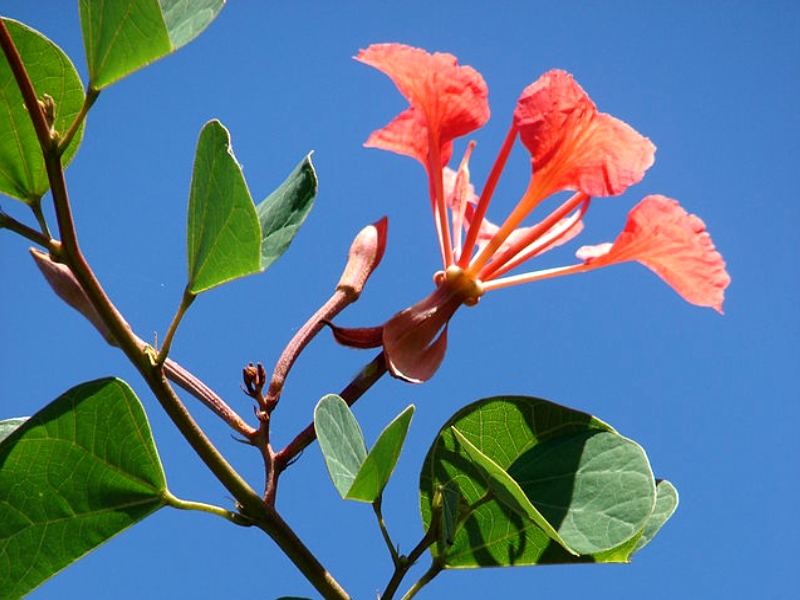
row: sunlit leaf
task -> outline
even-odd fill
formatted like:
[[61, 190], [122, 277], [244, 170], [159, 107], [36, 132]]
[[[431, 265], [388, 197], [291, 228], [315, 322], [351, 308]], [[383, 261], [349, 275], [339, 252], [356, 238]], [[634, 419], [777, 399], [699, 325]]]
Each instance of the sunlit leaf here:
[[176, 49], [184, 45], [196, 37], [214, 20], [225, 4], [225, 0], [159, 0], [172, 46]]
[[[0, 52], [0, 192], [30, 204], [38, 202], [50, 187], [41, 148], [26, 107], [5, 55]], [[65, 134], [80, 111], [84, 98], [84, 90], [80, 79], [71, 61], [61, 49], [41, 34], [16, 21], [4, 19], [5, 24], [21, 57], [39, 100], [46, 94], [53, 98], [55, 118], [53, 126], [58, 133]], [[80, 144], [83, 126], [61, 158], [65, 167], [74, 156]]]
[[0, 599], [19, 598], [88, 552], [163, 506], [166, 487], [164, 475], [143, 408], [131, 389], [121, 380], [108, 378], [82, 384], [71, 389], [30, 418], [0, 444], [0, 582]]
[[[535, 398], [521, 397], [498, 397], [479, 401], [462, 409], [444, 425], [427, 455], [420, 478], [421, 508], [424, 525], [429, 527], [434, 493], [444, 485], [453, 483], [460, 491], [463, 503], [473, 508], [469, 517], [460, 521], [451, 546], [436, 544], [431, 550], [450, 568], [580, 562], [626, 561], [630, 552], [602, 553], [616, 548], [639, 536], [655, 502], [655, 484], [645, 455], [636, 444], [618, 435], [611, 427], [590, 415]], [[456, 441], [453, 426], [476, 448], [515, 480], [533, 505], [557, 531], [570, 548], [582, 553], [581, 557], [573, 557], [545, 534], [539, 526], [490, 496], [485, 471], [478, 468]], [[613, 525], [607, 534], [601, 531], [614, 518], [623, 522]], [[545, 482], [547, 473], [554, 479]]]
[[354, 481], [346, 494], [346, 498], [372, 503], [380, 497], [393, 472], [402, 449], [414, 411], [414, 406], [409, 406], [385, 428], [361, 465]]
[[634, 552], [637, 552], [646, 546], [674, 513], [677, 508], [679, 501], [677, 489], [667, 480], [659, 480], [656, 486], [656, 500], [655, 507], [647, 522], [641, 537], [635, 547]]
[[86, 0], [80, 0], [80, 14], [91, 87], [99, 90], [188, 43], [203, 31], [217, 15], [224, 4], [223, 0]]
[[285, 181], [262, 202], [257, 207], [257, 212], [262, 231], [261, 270], [265, 269], [278, 259], [288, 248], [313, 206], [317, 191], [317, 178], [309, 154], [295, 168]]
[[197, 145], [189, 202], [187, 227], [188, 289], [194, 295], [233, 279], [257, 272], [260, 268], [261, 233], [254, 205], [239, 164], [234, 156], [228, 131], [215, 119], [203, 126]]
[[321, 451], [322, 451], [329, 474], [340, 495], [345, 498], [353, 483], [360, 468], [367, 456], [365, 441], [360, 427], [351, 411], [343, 399], [336, 395], [331, 394], [323, 397], [318, 403], [314, 412], [314, 424]]
[[23, 424], [23, 423], [29, 419], [26, 417], [21, 418], [14, 418], [0, 421], [0, 443], [11, 434], [15, 430]]

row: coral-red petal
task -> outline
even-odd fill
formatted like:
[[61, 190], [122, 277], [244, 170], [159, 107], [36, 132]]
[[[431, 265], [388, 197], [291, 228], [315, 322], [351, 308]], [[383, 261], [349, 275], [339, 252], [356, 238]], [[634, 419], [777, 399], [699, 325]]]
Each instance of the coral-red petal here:
[[[459, 66], [454, 55], [440, 53], [430, 54], [423, 50], [400, 44], [377, 44], [359, 52], [356, 59], [377, 69], [389, 76], [415, 112], [413, 116], [422, 126], [426, 134], [413, 141], [396, 133], [407, 125], [408, 116], [399, 124], [397, 119], [384, 129], [391, 128], [391, 138], [399, 141], [405, 139], [409, 145], [402, 150], [399, 142], [390, 146], [371, 144], [418, 158], [420, 154], [419, 144], [424, 142], [426, 158], [429, 135], [442, 146], [482, 126], [489, 119], [488, 89], [481, 75], [470, 66]], [[378, 135], [385, 130], [380, 130], [372, 135]]]
[[621, 262], [636, 260], [651, 269], [687, 301], [693, 304], [712, 307], [721, 313], [725, 290], [730, 282], [723, 258], [716, 250], [702, 220], [698, 217], [688, 213], [674, 200], [655, 195], [647, 197], [631, 210], [624, 230], [611, 245], [605, 244], [597, 246], [580, 248], [577, 256], [592, 266], [601, 266]]
[[531, 153], [535, 184], [542, 187], [541, 197], [563, 190], [581, 191], [592, 197], [618, 195], [631, 185], [639, 182], [654, 161], [655, 145], [627, 124], [605, 113], [599, 113], [590, 98], [567, 72], [554, 70], [545, 74], [523, 91], [514, 114], [514, 123], [519, 131], [521, 141]]

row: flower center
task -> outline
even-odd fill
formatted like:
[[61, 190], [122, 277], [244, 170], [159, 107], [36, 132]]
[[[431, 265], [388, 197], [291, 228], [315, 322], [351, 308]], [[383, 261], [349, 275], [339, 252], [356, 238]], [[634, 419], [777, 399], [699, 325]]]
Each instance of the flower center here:
[[480, 280], [474, 278], [469, 275], [461, 268], [455, 265], [451, 265], [444, 271], [438, 271], [434, 276], [434, 282], [440, 290], [447, 290], [452, 297], [459, 298], [464, 305], [469, 306], [473, 306], [477, 304], [480, 298], [485, 292], [483, 284]]

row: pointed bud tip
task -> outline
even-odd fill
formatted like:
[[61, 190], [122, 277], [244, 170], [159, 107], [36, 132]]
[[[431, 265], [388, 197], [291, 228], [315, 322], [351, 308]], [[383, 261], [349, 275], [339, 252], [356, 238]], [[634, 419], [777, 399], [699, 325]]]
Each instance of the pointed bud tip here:
[[385, 250], [388, 230], [388, 217], [383, 218], [361, 230], [354, 240], [349, 251], [347, 264], [336, 289], [346, 290], [358, 298], [368, 278], [377, 267], [381, 261]]

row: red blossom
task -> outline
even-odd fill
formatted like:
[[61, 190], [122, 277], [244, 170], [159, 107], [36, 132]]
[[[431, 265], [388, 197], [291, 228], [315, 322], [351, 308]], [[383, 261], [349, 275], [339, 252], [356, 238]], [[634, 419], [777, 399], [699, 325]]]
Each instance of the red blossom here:
[[[436, 290], [424, 300], [390, 318], [381, 329], [340, 330], [336, 339], [357, 345], [377, 344], [379, 331], [391, 373], [413, 383], [427, 380], [434, 374], [446, 353], [448, 321], [462, 304], [475, 305], [483, 293], [508, 286], [634, 260], [650, 268], [689, 302], [722, 311], [723, 294], [730, 281], [723, 259], [715, 249], [701, 219], [684, 211], [676, 201], [660, 196], [648, 196], [630, 212], [626, 227], [613, 244], [582, 247], [577, 254], [584, 263], [510, 276], [505, 274], [533, 257], [569, 241], [582, 231], [584, 218], [593, 197], [618, 195], [641, 180], [654, 161], [655, 146], [626, 123], [599, 111], [582, 88], [565, 71], [551, 70], [524, 90], [515, 109], [513, 122], [479, 196], [471, 185], [468, 163], [475, 142], [470, 143], [457, 172], [445, 167], [452, 154], [452, 141], [481, 127], [489, 117], [486, 84], [473, 68], [459, 65], [451, 54], [434, 54], [399, 44], [382, 44], [361, 51], [357, 58], [390, 76], [411, 107], [370, 136], [366, 144], [413, 157], [425, 165], [444, 270], [435, 276]], [[532, 176], [524, 193], [503, 223], [497, 227], [484, 217], [517, 136], [531, 154]], [[548, 196], [567, 190], [576, 192], [531, 227], [522, 223]]]
[[703, 221], [697, 216], [687, 213], [675, 200], [652, 194], [644, 199], [630, 211], [625, 227], [613, 244], [603, 244], [596, 246], [584, 246], [578, 250], [577, 256], [591, 267], [596, 267], [636, 260], [651, 269], [687, 301], [695, 305], [712, 307], [721, 313], [725, 290], [730, 281], [722, 256], [717, 252]]
[[530, 151], [533, 168], [533, 179], [542, 198], [561, 190], [580, 191], [591, 197], [618, 195], [643, 178], [645, 172], [654, 162], [655, 145], [627, 124], [607, 114], [598, 112], [594, 104], [569, 73], [553, 69], [523, 91], [514, 113], [514, 125], [518, 129], [521, 142]]
[[377, 44], [359, 52], [356, 59], [377, 69], [389, 76], [411, 106], [388, 125], [372, 134], [365, 145], [384, 149], [414, 157], [427, 167], [429, 166], [429, 141], [437, 143], [435, 151], [441, 153], [441, 167], [446, 165], [452, 153], [452, 140], [465, 135], [481, 127], [489, 119], [488, 89], [481, 75], [470, 66], [459, 66], [454, 55], [443, 53], [429, 54], [423, 50], [399, 44]]

